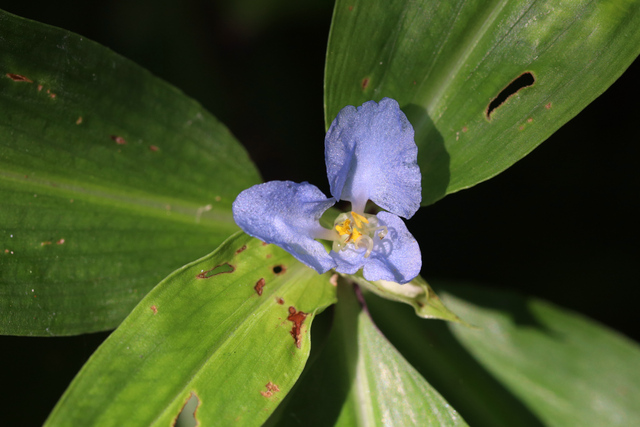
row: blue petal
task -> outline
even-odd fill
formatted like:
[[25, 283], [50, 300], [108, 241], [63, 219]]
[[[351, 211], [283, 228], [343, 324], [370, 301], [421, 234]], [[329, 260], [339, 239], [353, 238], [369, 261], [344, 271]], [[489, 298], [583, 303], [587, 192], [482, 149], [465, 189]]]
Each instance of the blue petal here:
[[295, 258], [322, 274], [335, 266], [335, 262], [329, 255], [322, 244], [317, 241], [313, 237], [325, 230], [319, 223], [319, 219], [324, 212], [336, 202], [333, 198], [328, 199], [317, 187], [305, 182], [299, 184], [289, 181], [273, 181], [262, 184], [256, 185], [240, 193], [233, 204], [233, 213], [236, 223], [248, 234], [269, 243], [273, 243], [291, 253]]
[[373, 101], [366, 102], [360, 107], [348, 106], [342, 109], [332, 124], [325, 138], [325, 157], [331, 192], [334, 198], [348, 200], [354, 204], [354, 209], [363, 208], [368, 198], [382, 208], [405, 218], [410, 218], [418, 210], [421, 200], [421, 175], [417, 160], [417, 147], [414, 141], [414, 130], [395, 100], [388, 98], [383, 98], [378, 105]]
[[409, 282], [419, 274], [422, 264], [421, 254], [418, 243], [407, 229], [403, 221], [398, 216], [385, 212], [381, 212], [376, 215], [381, 225], [386, 225], [388, 229], [388, 235], [383, 239], [374, 238], [374, 249], [368, 258], [364, 257], [365, 249], [356, 250], [352, 247], [338, 253], [331, 251], [331, 255], [337, 263], [336, 271], [352, 275], [364, 265], [363, 274], [366, 279], [371, 281], [380, 280], [387, 280], [402, 284]]

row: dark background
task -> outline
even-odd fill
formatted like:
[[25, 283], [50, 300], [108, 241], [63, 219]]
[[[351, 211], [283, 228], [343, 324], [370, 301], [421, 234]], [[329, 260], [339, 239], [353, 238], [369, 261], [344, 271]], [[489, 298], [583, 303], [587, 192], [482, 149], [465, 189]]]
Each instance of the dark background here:
[[[424, 277], [435, 282], [439, 279], [468, 281], [537, 296], [582, 313], [639, 341], [637, 298], [640, 231], [638, 227], [640, 176], [636, 165], [640, 156], [638, 125], [640, 117], [640, 61], [636, 61], [608, 91], [523, 160], [495, 178], [421, 209], [407, 225], [421, 244]], [[188, 93], [227, 125], [248, 150], [265, 178], [312, 182], [328, 194], [323, 155], [323, 77], [325, 52], [333, 1], [245, 0], [212, 1], [144, 0], [86, 2], [68, 1], [0, 2], [0, 8], [15, 14], [70, 30], [96, 41], [129, 58]], [[10, 399], [0, 399], [0, 425], [14, 418], [21, 425], [40, 425], [75, 374], [108, 333], [63, 338], [0, 337], [0, 385]]]

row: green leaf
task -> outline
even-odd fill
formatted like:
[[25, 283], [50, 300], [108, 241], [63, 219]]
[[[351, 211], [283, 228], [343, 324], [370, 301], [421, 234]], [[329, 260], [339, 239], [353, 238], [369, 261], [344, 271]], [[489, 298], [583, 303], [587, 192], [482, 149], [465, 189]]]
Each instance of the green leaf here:
[[438, 319], [456, 322], [468, 325], [467, 323], [460, 319], [457, 315], [447, 308], [426, 281], [420, 276], [418, 276], [408, 283], [402, 285], [392, 282], [384, 280], [372, 281], [367, 281], [360, 274], [356, 275], [344, 275], [344, 277], [351, 280], [377, 295], [390, 300], [402, 302], [412, 306], [419, 317], [430, 319]]
[[0, 11], [0, 93], [0, 135], [0, 313], [0, 333], [24, 335], [66, 335], [114, 328], [152, 287], [173, 270], [211, 251], [237, 229], [231, 214], [231, 203], [241, 190], [261, 180], [245, 152], [226, 128], [194, 101], [141, 68], [105, 48], [72, 33], [33, 22]]
[[320, 275], [277, 247], [239, 233], [228, 240], [213, 253], [176, 271], [151, 291], [94, 354], [71, 384], [48, 419], [47, 425], [170, 425], [190, 398], [198, 398], [196, 418], [201, 425], [260, 425], [288, 392], [302, 371], [310, 350], [309, 330], [316, 314], [335, 301], [335, 288], [330, 282], [330, 274]]
[[[632, 0], [586, 2], [481, 0], [455, 0], [443, 2], [433, 0], [353, 1], [337, 0], [327, 53], [325, 80], [325, 119], [327, 127], [341, 108], [387, 97], [396, 98], [415, 128], [423, 180], [423, 205], [430, 204], [447, 194], [472, 186], [499, 173], [526, 155], [598, 96], [618, 78], [640, 52], [640, 3]], [[489, 106], [513, 81], [524, 74], [519, 90], [500, 105], [496, 101], [488, 114]], [[532, 78], [536, 81], [525, 88], [527, 78]]]
[[448, 286], [437, 287], [439, 295], [449, 307], [478, 328], [469, 328], [451, 323], [423, 322], [404, 307], [373, 297], [367, 301], [380, 328], [419, 371], [461, 414], [471, 425], [484, 426], [627, 426], [640, 424], [640, 409], [637, 404], [640, 394], [640, 347], [628, 339], [582, 316], [537, 299], [475, 286]]
[[333, 321], [334, 326], [323, 350], [304, 372], [300, 381], [266, 425], [307, 425], [368, 426], [381, 425], [404, 426], [443, 426], [466, 425], [460, 416], [424, 379], [383, 336], [373, 323], [367, 311], [363, 309], [350, 284], [340, 281], [338, 287], [338, 300]]

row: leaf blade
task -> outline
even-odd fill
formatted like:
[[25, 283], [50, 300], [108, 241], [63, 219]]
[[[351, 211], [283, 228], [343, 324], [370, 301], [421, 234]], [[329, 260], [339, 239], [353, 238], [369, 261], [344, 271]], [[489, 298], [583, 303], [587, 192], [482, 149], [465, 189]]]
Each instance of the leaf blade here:
[[368, 298], [369, 305], [382, 330], [413, 364], [472, 425], [507, 426], [515, 424], [529, 426], [552, 425], [634, 425], [640, 417], [635, 401], [640, 394], [636, 364], [640, 350], [637, 344], [575, 313], [563, 310], [547, 302], [510, 293], [472, 286], [438, 284], [437, 290], [446, 304], [476, 327], [471, 329], [458, 324], [422, 324], [409, 310], [376, 298]]
[[7, 41], [0, 50], [4, 70], [0, 76], [0, 106], [6, 113], [0, 119], [0, 193], [3, 201], [0, 210], [0, 306], [6, 315], [0, 326], [1, 333], [20, 335], [68, 335], [114, 328], [148, 290], [173, 270], [211, 250], [237, 230], [231, 214], [231, 203], [241, 190], [260, 181], [259, 174], [230, 132], [198, 104], [141, 68], [105, 48], [72, 33], [0, 12], [0, 38]]
[[[574, 3], [548, 2], [465, 1], [447, 2], [398, 0], [391, 2], [337, 2], [330, 35], [325, 76], [325, 122], [327, 127], [342, 107], [388, 96], [397, 99], [415, 128], [423, 180], [423, 205], [432, 203], [448, 194], [474, 185], [499, 173], [527, 154], [587, 105], [613, 83], [640, 53], [640, 7], [634, 1]], [[517, 77], [528, 72], [536, 77], [533, 86], [523, 88], [495, 109], [489, 118], [486, 113], [490, 103]]]
[[[95, 353], [73, 382], [48, 419], [49, 425], [98, 424], [120, 425], [124, 422], [167, 425], [177, 416], [193, 392], [200, 402], [197, 419], [206, 426], [223, 421], [247, 425], [260, 425], [291, 387], [302, 370], [310, 349], [308, 334], [314, 315], [335, 301], [335, 289], [329, 282], [329, 275], [319, 275], [296, 261], [286, 252], [240, 233], [228, 240], [213, 253], [175, 272], [150, 292], [123, 323]], [[289, 307], [308, 313], [299, 330], [300, 348], [292, 334], [292, 322], [287, 320], [291, 315]], [[149, 396], [149, 402], [141, 409], [137, 403], [140, 395]], [[262, 278], [261, 294], [255, 288]], [[275, 265], [282, 268], [276, 274]], [[232, 268], [219, 269], [226, 264]]]
[[335, 425], [339, 426], [382, 425], [466, 425], [457, 412], [425, 380], [386, 339], [375, 326], [349, 283], [338, 282], [338, 303], [335, 310], [332, 330], [322, 350], [306, 369], [301, 379], [294, 390], [281, 405], [266, 425]]

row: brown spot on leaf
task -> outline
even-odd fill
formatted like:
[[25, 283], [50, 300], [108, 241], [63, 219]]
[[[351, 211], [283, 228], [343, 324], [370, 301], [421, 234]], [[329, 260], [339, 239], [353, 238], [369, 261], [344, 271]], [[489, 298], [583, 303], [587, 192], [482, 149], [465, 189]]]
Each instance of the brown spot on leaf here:
[[527, 121], [527, 123], [532, 123], [533, 121], [533, 119], [532, 118], [528, 118]]
[[270, 253], [266, 255], [266, 258], [269, 259], [272, 257], [272, 253], [271, 255]]
[[284, 300], [284, 299], [280, 297], [276, 297], [276, 301], [279, 305], [283, 305], [285, 301]]
[[33, 83], [33, 81], [25, 76], [17, 74], [11, 73], [6, 73], [6, 76], [13, 80], [15, 82], [22, 82]]
[[77, 124], [75, 125], [80, 125], [83, 121], [83, 119], [81, 115], [79, 118], [78, 116], [78, 118], [75, 123]]
[[296, 348], [301, 348], [301, 328], [304, 321], [308, 314], [301, 311], [296, 311], [295, 307], [291, 306], [289, 308], [289, 315], [286, 320], [293, 322], [293, 326], [291, 332], [290, 332], [296, 344]]
[[462, 132], [465, 133], [468, 131], [468, 127], [466, 126], [465, 125], [462, 129]]
[[158, 147], [154, 145], [150, 145], [149, 148], [151, 151], [156, 152], [160, 149]]
[[270, 380], [265, 386], [267, 390], [268, 391], [260, 391], [261, 395], [265, 397], [270, 397], [275, 393], [280, 391], [279, 387], [271, 382]]
[[551, 109], [552, 107], [552, 103], [550, 102], [546, 104], [545, 107], [547, 109]]
[[158, 310], [156, 305], [153, 305], [149, 308], [153, 311], [154, 315], [157, 314]]
[[112, 135], [111, 138], [113, 140], [119, 145], [122, 145], [127, 144], [126, 140], [120, 136]]
[[241, 253], [242, 252], [248, 248], [246, 247], [248, 246], [244, 245], [242, 247], [237, 250], [236, 250], [235, 254], [237, 255]]
[[261, 296], [263, 292], [263, 289], [266, 283], [265, 282], [264, 278], [260, 278], [254, 287], [254, 289], [259, 296]]
[[61, 245], [65, 243], [65, 239], [63, 238], [62, 238], [57, 241], [56, 242], [57, 245]]
[[40, 83], [37, 87], [37, 90], [40, 92], [43, 88], [43, 87]]
[[43, 241], [45, 242], [41, 242], [41, 246], [50, 245], [53, 243], [50, 241]]
[[198, 279], [206, 279], [210, 278], [219, 274], [230, 273], [235, 272], [235, 267], [228, 263], [225, 263], [218, 265], [211, 269], [206, 271], [202, 272], [195, 277]]
[[262, 244], [262, 246], [266, 246], [270, 244], [268, 243], [263, 241]]
[[367, 86], [368, 87], [370, 80], [369, 78], [364, 78], [362, 81], [361, 85], [363, 90], [366, 90]]
[[286, 271], [286, 267], [283, 265], [277, 265], [273, 267], [273, 273], [277, 275], [281, 275], [285, 273]]

